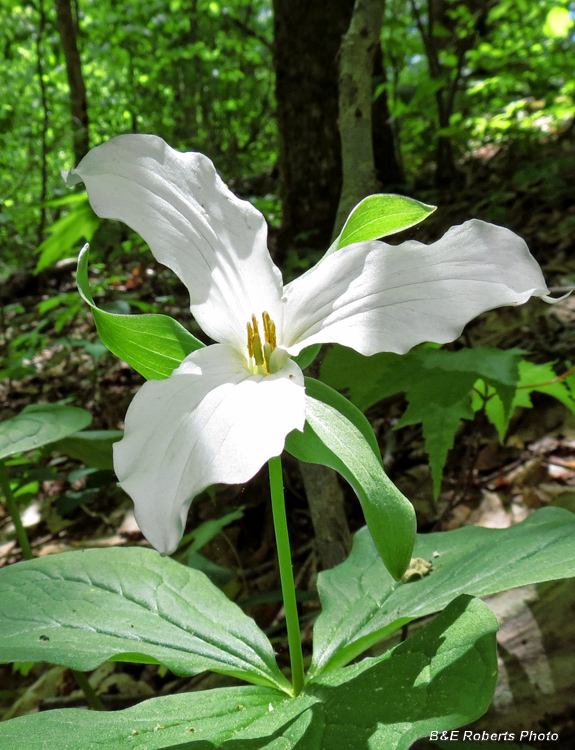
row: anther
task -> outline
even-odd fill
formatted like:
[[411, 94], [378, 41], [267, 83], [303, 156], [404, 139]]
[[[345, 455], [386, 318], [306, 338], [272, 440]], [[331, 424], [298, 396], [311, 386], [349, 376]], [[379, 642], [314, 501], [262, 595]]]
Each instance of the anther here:
[[269, 342], [273, 351], [276, 347], [277, 346], [276, 331], [275, 323], [270, 319], [269, 324], [270, 336], [270, 340]]
[[265, 342], [270, 344], [270, 318], [268, 313], [265, 310], [262, 314], [265, 336]]
[[248, 347], [248, 351], [250, 358], [254, 356], [253, 341], [254, 337], [254, 333], [251, 324], [247, 321], [247, 327]]

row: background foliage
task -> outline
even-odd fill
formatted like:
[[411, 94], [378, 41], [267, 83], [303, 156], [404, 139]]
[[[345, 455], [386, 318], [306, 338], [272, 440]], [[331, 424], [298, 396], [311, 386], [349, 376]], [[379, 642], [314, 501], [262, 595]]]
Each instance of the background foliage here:
[[[434, 169], [439, 138], [451, 143], [454, 162], [446, 167], [451, 176], [465, 160], [492, 157], [505, 147], [527, 154], [529, 145], [550, 139], [573, 138], [575, 48], [573, 44], [573, 3], [566, 0], [477, 0], [432, 2], [387, 0], [382, 33], [383, 70], [373, 72], [374, 97], [387, 97], [397, 156], [403, 166], [408, 190], [425, 193], [425, 175]], [[270, 0], [236, 0], [226, 3], [204, 0], [155, 0], [149, 4], [81, 1], [71, 8], [87, 95], [88, 143], [92, 146], [122, 132], [153, 132], [163, 137], [175, 148], [201, 151], [211, 157], [226, 178], [253, 177], [272, 169], [277, 160], [278, 142], [275, 119], [272, 9]], [[1, 273], [29, 264], [49, 225], [66, 210], [67, 204], [38, 205], [67, 194], [58, 172], [74, 165], [73, 132], [84, 125], [70, 122], [70, 96], [64, 52], [58, 32], [56, 6], [41, 0], [24, 4], [3, 0], [4, 21], [0, 30], [0, 73], [5, 93], [0, 104], [0, 242], [3, 249]], [[513, 178], [517, 188], [539, 181], [553, 181], [556, 192], [562, 189], [559, 163], [542, 175], [541, 159], [520, 159]], [[278, 192], [273, 180], [259, 196]], [[306, 130], [303, 112], [298, 127]], [[563, 219], [573, 225], [573, 214]]]

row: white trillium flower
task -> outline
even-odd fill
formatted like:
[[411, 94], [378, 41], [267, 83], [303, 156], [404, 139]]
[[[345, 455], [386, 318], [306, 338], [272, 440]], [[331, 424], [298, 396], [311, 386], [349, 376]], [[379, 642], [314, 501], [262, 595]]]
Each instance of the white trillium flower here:
[[198, 153], [179, 153], [153, 135], [123, 135], [91, 150], [67, 176], [68, 186], [83, 181], [93, 209], [99, 217], [121, 220], [143, 237], [157, 260], [173, 270], [189, 290], [192, 314], [205, 333], [218, 343], [193, 351], [166, 380], [147, 380], [127, 410], [124, 439], [114, 445], [114, 466], [123, 489], [134, 499], [136, 519], [149, 542], [163, 554], [171, 554], [181, 540], [191, 499], [210, 485], [245, 483], [272, 457], [281, 455], [288, 432], [304, 428], [306, 403], [303, 373], [292, 357], [312, 344], [336, 342], [369, 356], [379, 352], [404, 353], [420, 342], [448, 343], [458, 337], [466, 323], [484, 311], [504, 305], [520, 305], [534, 295], [545, 299], [548, 291], [539, 266], [520, 237], [505, 228], [475, 220], [451, 228], [440, 240], [429, 246], [412, 240], [395, 247], [379, 241], [357, 242], [325, 256], [311, 270], [286, 286], [268, 251], [266, 220], [252, 204], [236, 197], [219, 178], [210, 159]]

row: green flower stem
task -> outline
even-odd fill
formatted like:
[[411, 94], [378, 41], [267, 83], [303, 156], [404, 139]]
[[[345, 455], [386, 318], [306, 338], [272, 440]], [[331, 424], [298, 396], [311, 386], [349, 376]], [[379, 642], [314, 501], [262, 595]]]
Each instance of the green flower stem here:
[[87, 675], [83, 672], [75, 670], [72, 671], [79, 686], [83, 692], [87, 702], [92, 709], [100, 711], [105, 711], [106, 709], [100, 698], [96, 693], [89, 682]]
[[297, 696], [304, 687], [304, 672], [303, 657], [292, 564], [288, 532], [284, 493], [281, 458], [276, 456], [268, 461], [273, 518], [276, 540], [280, 575], [286, 620], [294, 692]]
[[24, 527], [22, 523], [18, 506], [11, 490], [9, 478], [3, 461], [0, 459], [0, 489], [5, 498], [7, 507], [16, 531], [16, 535], [19, 541], [24, 559], [28, 560], [33, 558], [32, 550]]

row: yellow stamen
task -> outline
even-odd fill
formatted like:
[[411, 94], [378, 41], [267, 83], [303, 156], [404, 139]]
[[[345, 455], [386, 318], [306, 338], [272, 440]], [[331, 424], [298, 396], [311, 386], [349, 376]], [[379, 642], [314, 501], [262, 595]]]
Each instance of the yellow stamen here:
[[253, 343], [254, 333], [251, 325], [248, 321], [247, 325], [248, 343], [248, 350], [249, 356], [251, 359], [254, 355]]
[[274, 322], [270, 319], [269, 321], [270, 339], [269, 343], [270, 343], [273, 352], [277, 345], [276, 332], [276, 327]]
[[276, 330], [275, 325], [266, 311], [263, 311], [262, 316], [264, 335], [264, 341], [263, 346], [256, 317], [252, 313], [251, 322], [247, 322], [247, 327], [249, 363], [250, 369], [256, 374], [270, 374], [270, 363], [271, 355], [277, 345]]
[[269, 314], [265, 310], [262, 314], [265, 336], [265, 342], [270, 344], [270, 322], [271, 322]]

